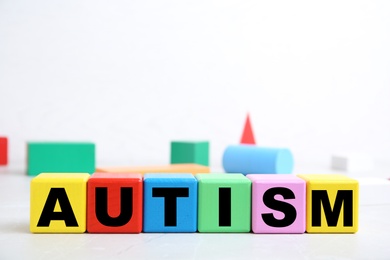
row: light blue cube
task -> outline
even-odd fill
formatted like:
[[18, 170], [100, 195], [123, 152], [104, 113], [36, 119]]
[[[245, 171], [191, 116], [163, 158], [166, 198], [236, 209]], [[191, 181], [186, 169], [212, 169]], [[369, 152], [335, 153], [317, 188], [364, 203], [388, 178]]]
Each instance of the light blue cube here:
[[197, 232], [197, 214], [198, 182], [192, 174], [167, 174], [151, 173], [144, 175], [144, 211], [143, 232]]

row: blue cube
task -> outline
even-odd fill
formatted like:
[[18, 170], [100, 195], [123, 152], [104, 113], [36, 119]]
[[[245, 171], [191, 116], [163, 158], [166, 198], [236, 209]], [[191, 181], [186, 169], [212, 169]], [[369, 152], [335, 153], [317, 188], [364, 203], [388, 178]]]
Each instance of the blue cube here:
[[144, 211], [143, 232], [197, 232], [197, 214], [198, 182], [192, 174], [151, 174], [144, 174]]

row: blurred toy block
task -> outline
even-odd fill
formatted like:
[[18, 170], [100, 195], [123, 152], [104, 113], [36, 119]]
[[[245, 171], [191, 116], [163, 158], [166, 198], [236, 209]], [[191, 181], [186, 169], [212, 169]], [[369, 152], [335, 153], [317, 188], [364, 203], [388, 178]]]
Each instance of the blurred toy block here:
[[306, 195], [307, 193], [306, 210], [307, 214], [306, 219], [306, 231], [309, 233], [353, 233], [358, 231], [358, 225], [359, 185], [358, 181], [343, 175], [337, 174], [302, 174], [297, 176], [306, 181]]
[[245, 174], [287, 174], [292, 173], [294, 164], [293, 156], [290, 150], [286, 148], [279, 148], [261, 147], [253, 145], [230, 145], [225, 150], [223, 156], [223, 167], [226, 173], [237, 173], [237, 172]]
[[144, 174], [144, 223], [143, 232], [196, 232], [197, 228], [197, 214], [198, 182], [192, 174]]
[[382, 178], [358, 177], [360, 178], [356, 178], [359, 183], [359, 205], [379, 205], [390, 204], [390, 182], [388, 179]]
[[96, 169], [96, 172], [104, 172], [111, 173], [109, 172], [120, 173], [139, 173], [143, 174], [148, 173], [189, 173], [193, 174], [202, 173], [209, 173], [210, 171], [208, 166], [206, 166], [195, 164], [171, 164], [173, 165], [157, 166], [152, 166], [118, 167], [100, 167]]
[[89, 173], [42, 173], [32, 179], [30, 186], [30, 230], [34, 233], [84, 233], [86, 230], [86, 202], [87, 182], [89, 178]]
[[3, 165], [7, 165], [8, 163], [8, 138], [6, 137], [0, 137], [0, 166]]
[[208, 166], [209, 164], [209, 142], [205, 141], [200, 142], [182, 141], [171, 141], [171, 164], [193, 163]]
[[362, 153], [347, 153], [343, 154], [336, 154], [332, 155], [331, 163], [332, 169], [336, 170], [340, 170], [348, 172], [368, 172], [372, 170], [374, 165], [373, 160], [370, 156]]
[[252, 229], [254, 233], [304, 233], [306, 228], [306, 183], [303, 179], [299, 178], [294, 175], [256, 174], [249, 174], [245, 176], [252, 181]]
[[34, 176], [43, 172], [64, 172], [68, 173], [77, 172], [83, 172], [91, 174], [95, 172], [95, 145], [92, 143], [64, 142], [28, 142], [28, 167], [27, 174]]
[[251, 181], [242, 174], [212, 174], [204, 175], [198, 174], [195, 176], [198, 180], [198, 232], [249, 232], [251, 228]]
[[87, 231], [90, 233], [140, 233], [142, 230], [143, 208], [143, 182], [141, 174], [129, 173], [95, 173], [89, 179], [87, 187]]

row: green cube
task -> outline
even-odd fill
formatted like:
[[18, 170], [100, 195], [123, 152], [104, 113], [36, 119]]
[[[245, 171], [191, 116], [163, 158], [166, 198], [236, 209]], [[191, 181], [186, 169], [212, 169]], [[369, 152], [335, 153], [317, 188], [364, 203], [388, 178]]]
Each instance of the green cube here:
[[60, 173], [58, 172], [75, 173], [94, 173], [95, 169], [95, 146], [93, 143], [59, 142], [27, 142], [28, 156], [28, 166], [27, 175], [35, 176], [43, 172], [53, 172]]
[[192, 163], [209, 166], [209, 142], [205, 141], [198, 142], [180, 141], [171, 141], [171, 164]]
[[242, 174], [197, 174], [196, 177], [198, 180], [198, 232], [250, 232], [251, 228], [251, 181]]

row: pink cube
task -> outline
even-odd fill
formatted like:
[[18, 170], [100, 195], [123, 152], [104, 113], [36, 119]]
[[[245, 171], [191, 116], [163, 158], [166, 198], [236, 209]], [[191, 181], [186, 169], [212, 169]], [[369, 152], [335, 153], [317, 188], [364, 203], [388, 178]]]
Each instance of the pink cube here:
[[304, 180], [294, 175], [286, 174], [250, 174], [246, 175], [252, 182], [252, 231], [255, 233], [304, 233], [306, 224], [306, 184]]

